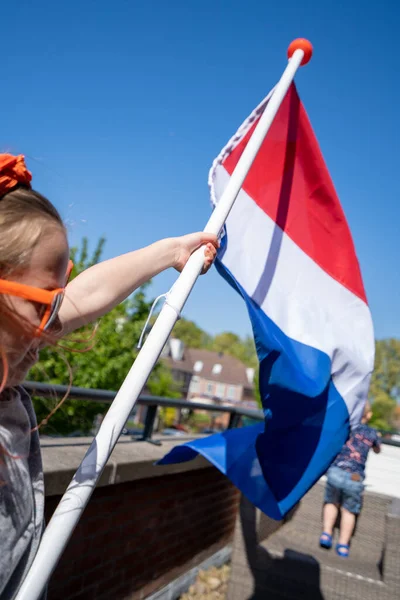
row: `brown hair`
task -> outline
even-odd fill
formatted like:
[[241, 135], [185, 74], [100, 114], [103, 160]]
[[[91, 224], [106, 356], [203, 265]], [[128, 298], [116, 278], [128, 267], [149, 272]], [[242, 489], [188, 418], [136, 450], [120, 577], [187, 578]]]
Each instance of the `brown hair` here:
[[28, 266], [33, 249], [39, 240], [44, 222], [52, 222], [65, 230], [62, 220], [58, 212], [48, 199], [36, 191], [19, 185], [0, 199], [0, 276], [4, 278], [17, 270]]
[[[64, 224], [58, 212], [48, 199], [39, 193], [25, 186], [20, 185], [0, 197], [0, 278], [8, 278], [14, 273], [29, 266], [33, 251], [41, 236], [44, 224], [53, 224], [65, 231]], [[21, 317], [16, 315], [5, 299], [0, 293], [0, 329], [11, 328], [20, 332], [33, 330], [32, 325], [28, 322], [21, 321]], [[0, 391], [4, 388], [8, 370], [4, 348], [0, 348], [0, 352], [3, 365], [3, 374]], [[46, 339], [50, 344], [54, 341], [49, 334]]]

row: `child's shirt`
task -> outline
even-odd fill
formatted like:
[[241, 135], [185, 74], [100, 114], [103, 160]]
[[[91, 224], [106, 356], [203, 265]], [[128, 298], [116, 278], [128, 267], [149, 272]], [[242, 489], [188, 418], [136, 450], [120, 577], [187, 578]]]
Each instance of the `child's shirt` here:
[[358, 474], [361, 480], [365, 478], [365, 467], [369, 450], [373, 447], [380, 447], [380, 441], [376, 430], [365, 424], [360, 424], [353, 429], [348, 440], [340, 452], [334, 460], [333, 465], [353, 474]]
[[31, 432], [36, 426], [36, 419], [30, 397], [23, 388], [19, 387], [11, 391], [10, 400], [0, 400], [0, 529], [1, 533], [0, 550], [0, 600], [8, 600], [14, 597], [30, 567], [38, 547], [44, 525], [44, 489], [39, 437], [37, 431]]

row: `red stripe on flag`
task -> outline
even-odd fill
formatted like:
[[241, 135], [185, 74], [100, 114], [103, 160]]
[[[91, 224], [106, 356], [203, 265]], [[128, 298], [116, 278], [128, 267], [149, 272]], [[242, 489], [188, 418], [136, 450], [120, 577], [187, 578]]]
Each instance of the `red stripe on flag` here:
[[[350, 230], [314, 133], [307, 115], [293, 83], [279, 110], [244, 183], [243, 188], [262, 210], [272, 218], [300, 248], [333, 278], [357, 296], [366, 302], [366, 296]], [[245, 136], [222, 163], [227, 172], [231, 175], [258, 121], [258, 119]]]

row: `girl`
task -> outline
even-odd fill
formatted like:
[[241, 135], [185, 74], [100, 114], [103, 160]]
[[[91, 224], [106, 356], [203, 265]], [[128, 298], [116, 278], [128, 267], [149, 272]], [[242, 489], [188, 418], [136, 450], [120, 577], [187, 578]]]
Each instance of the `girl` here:
[[34, 558], [43, 529], [44, 491], [39, 439], [36, 427], [36, 420], [30, 398], [21, 385], [30, 369], [37, 360], [40, 347], [99, 318], [126, 298], [139, 286], [160, 272], [170, 267], [182, 270], [190, 255], [198, 248], [205, 245], [204, 273], [208, 270], [216, 256], [217, 238], [211, 234], [197, 233], [177, 238], [164, 239], [143, 249], [126, 254], [91, 267], [67, 284], [69, 269], [69, 250], [65, 227], [56, 209], [46, 198], [31, 189], [31, 175], [25, 166], [24, 157], [0, 154], [0, 382], [0, 521], [1, 541], [0, 564], [0, 600], [13, 599]]

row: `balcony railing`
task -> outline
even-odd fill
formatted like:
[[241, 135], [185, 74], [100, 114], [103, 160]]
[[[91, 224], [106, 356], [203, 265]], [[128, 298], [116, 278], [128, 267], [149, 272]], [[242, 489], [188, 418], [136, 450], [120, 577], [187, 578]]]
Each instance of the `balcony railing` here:
[[[146, 395], [141, 395], [138, 400], [138, 405], [147, 406], [143, 432], [137, 439], [151, 441], [159, 407], [180, 409], [199, 410], [209, 412], [226, 413], [230, 415], [228, 429], [239, 427], [242, 417], [246, 417], [255, 421], [260, 421], [264, 419], [264, 414], [262, 410], [247, 409], [238, 405], [233, 406], [209, 404], [194, 402], [183, 399], [175, 399]], [[111, 403], [114, 399], [117, 392], [113, 391], [75, 387], [71, 387], [67, 398], [85, 401], [104, 403]], [[68, 390], [67, 386], [32, 382], [25, 382], [24, 387], [31, 395], [46, 398], [52, 398], [56, 395], [63, 396]], [[395, 446], [400, 446], [400, 433], [392, 431], [381, 431], [382, 443]]]

